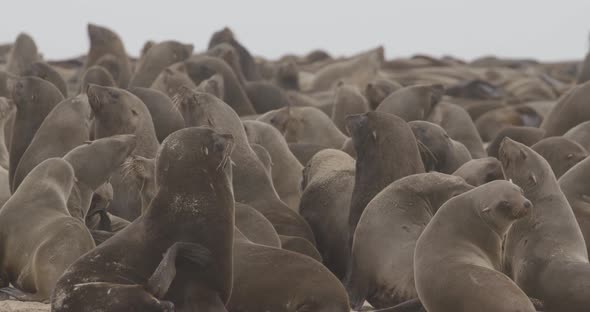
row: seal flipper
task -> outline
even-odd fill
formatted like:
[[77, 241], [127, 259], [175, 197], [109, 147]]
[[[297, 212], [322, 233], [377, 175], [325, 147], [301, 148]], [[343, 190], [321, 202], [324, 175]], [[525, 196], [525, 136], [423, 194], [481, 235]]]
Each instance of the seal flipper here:
[[11, 287], [3, 287], [5, 288], [0, 288], [0, 293], [6, 294], [7, 295], [19, 301], [29, 302], [33, 301], [34, 302], [40, 302], [47, 303], [48, 299], [47, 298], [43, 298], [36, 294], [28, 293], [25, 292], [21, 290]]
[[177, 257], [181, 257], [200, 266], [206, 265], [211, 259], [211, 252], [200, 244], [185, 242], [177, 242], [168, 249], [159, 265], [151, 277], [150, 277], [146, 288], [153, 296], [159, 299], [163, 298], [166, 294], [176, 274], [176, 261]]

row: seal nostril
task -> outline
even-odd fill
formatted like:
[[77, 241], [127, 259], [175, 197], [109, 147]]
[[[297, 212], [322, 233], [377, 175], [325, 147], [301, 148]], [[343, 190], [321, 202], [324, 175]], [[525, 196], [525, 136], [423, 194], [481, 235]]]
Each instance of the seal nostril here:
[[528, 209], [531, 208], [532, 205], [530, 201], [529, 202], [528, 200], [524, 202], [524, 207]]

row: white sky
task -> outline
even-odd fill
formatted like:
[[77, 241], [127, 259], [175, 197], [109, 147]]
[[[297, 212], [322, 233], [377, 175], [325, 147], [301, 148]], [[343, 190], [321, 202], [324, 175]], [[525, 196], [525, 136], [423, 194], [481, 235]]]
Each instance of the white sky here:
[[372, 1], [319, 0], [195, 1], [166, 0], [152, 1], [118, 0], [0, 0], [2, 15], [0, 19], [0, 42], [10, 42], [22, 31], [26, 31], [35, 39], [40, 50], [48, 59], [66, 58], [86, 53], [88, 46], [86, 23], [91, 22], [110, 27], [122, 37], [129, 54], [137, 56], [145, 40], [171, 39], [194, 44], [196, 52], [206, 48], [211, 33], [227, 25], [232, 28], [241, 42], [254, 54], [274, 58], [286, 53], [305, 53], [317, 48], [323, 48], [336, 55], [347, 55], [383, 44], [388, 57], [406, 56], [416, 53], [426, 53], [437, 56], [448, 54], [467, 59], [492, 54], [509, 57], [530, 57], [546, 60], [581, 59], [588, 49], [588, 34], [590, 30], [590, 0], [430, 0], [394, 0]]

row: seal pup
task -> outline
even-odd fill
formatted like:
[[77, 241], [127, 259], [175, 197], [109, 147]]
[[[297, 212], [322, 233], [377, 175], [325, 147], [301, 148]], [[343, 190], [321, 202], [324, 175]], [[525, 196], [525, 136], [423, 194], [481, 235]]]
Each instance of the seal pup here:
[[258, 69], [253, 57], [251, 55], [248, 50], [237, 41], [232, 31], [228, 27], [224, 27], [223, 29], [214, 33], [210, 39], [208, 46], [208, 50], [222, 43], [227, 43], [231, 45], [237, 51], [241, 68], [241, 71], [246, 79], [254, 81], [261, 79]]
[[439, 84], [428, 84], [424, 85], [418, 85], [402, 88], [392, 93], [383, 100], [375, 110], [377, 111], [394, 114], [403, 119], [407, 122], [415, 120], [424, 120], [430, 115], [434, 108], [441, 100], [444, 93], [444, 87]]
[[282, 201], [295, 211], [299, 211], [299, 204], [301, 195], [300, 182], [301, 184], [303, 166], [290, 151], [284, 138], [278, 130], [267, 123], [251, 120], [242, 122], [249, 142], [262, 145], [268, 152], [271, 158], [271, 174], [274, 187]]
[[461, 177], [469, 184], [476, 187], [495, 180], [504, 180], [505, 178], [500, 161], [494, 157], [487, 157], [485, 158], [474, 159], [467, 162], [457, 169], [452, 175]]
[[185, 71], [184, 67], [181, 63], [176, 65], [168, 67], [161, 72], [154, 81], [150, 88], [157, 90], [167, 95], [172, 99], [176, 96], [181, 87], [185, 87], [190, 89], [194, 89], [198, 88]]
[[540, 299], [544, 303], [545, 311], [566, 311], [577, 312], [586, 311], [590, 304], [590, 266], [584, 238], [571, 207], [559, 186], [554, 174], [546, 160], [532, 149], [507, 137], [501, 145], [499, 155], [506, 177], [524, 189], [524, 195], [533, 203], [534, 209], [530, 215], [514, 223], [507, 234], [504, 246], [504, 270], [528, 296]]
[[[52, 308], [56, 311], [83, 311], [90, 300], [97, 305], [95, 298], [104, 294], [112, 284], [123, 285], [145, 285], [162, 260], [161, 256], [170, 248], [180, 244], [189, 250], [200, 250], [204, 247], [210, 251], [210, 265], [204, 266], [186, 261], [176, 261], [176, 276], [164, 271], [163, 279], [171, 283], [167, 291], [160, 285], [156, 286], [157, 298], [174, 303], [175, 311], [226, 311], [224, 307], [229, 298], [232, 285], [232, 273], [234, 217], [234, 201], [231, 180], [231, 162], [229, 158], [234, 144], [230, 135], [220, 134], [209, 128], [193, 127], [180, 130], [170, 135], [162, 144], [156, 157], [156, 182], [158, 191], [145, 214], [96, 248], [78, 259], [61, 277], [52, 297]], [[117, 301], [128, 310], [134, 308], [135, 300], [117, 292], [112, 292], [105, 299], [104, 305]], [[87, 311], [94, 311], [92, 306]]]
[[128, 90], [143, 102], [149, 111], [156, 133], [156, 137], [160, 143], [170, 134], [180, 129], [184, 128], [184, 120], [181, 114], [175, 107], [171, 99], [163, 93], [157, 90], [139, 87], [135, 87]]
[[545, 136], [545, 130], [533, 127], [517, 126], [510, 126], [504, 128], [500, 130], [496, 136], [488, 145], [486, 149], [489, 156], [498, 158], [498, 152], [501, 142], [507, 137], [517, 142], [519, 142], [527, 146], [532, 146], [539, 141]]
[[531, 213], [533, 205], [523, 194], [519, 186], [507, 181], [494, 181], [457, 196], [447, 201], [428, 224], [416, 242], [414, 258], [414, 275], [418, 297], [428, 312], [488, 311], [492, 312], [511, 311], [536, 311], [528, 297], [517, 285], [501, 272], [502, 266], [502, 238], [513, 223]]
[[416, 120], [408, 123], [417, 141], [424, 145], [427, 148], [421, 150], [422, 159], [425, 165], [426, 171], [434, 170], [443, 173], [450, 174], [467, 162], [471, 160], [471, 155], [465, 146], [461, 143], [450, 138], [450, 137], [443, 128], [431, 122]]
[[562, 135], [575, 126], [590, 119], [590, 112], [587, 107], [587, 101], [586, 100], [590, 94], [590, 82], [586, 82], [571, 88], [568, 92], [561, 96], [548, 115], [543, 121], [540, 127], [546, 131], [546, 137]]
[[451, 198], [472, 189], [462, 178], [434, 172], [411, 175], [400, 179], [392, 183], [376, 195], [367, 206], [360, 219], [354, 235], [351, 259], [351, 270], [346, 286], [349, 295], [351, 306], [355, 310], [360, 309], [366, 299], [373, 307], [380, 308], [390, 307], [418, 297], [414, 284], [413, 257], [416, 242], [426, 226], [444, 203]]
[[331, 149], [324, 149], [313, 156], [307, 164], [303, 171], [302, 194], [299, 212], [310, 226], [316, 239], [316, 245], [326, 267], [341, 280], [345, 277], [350, 252], [348, 246], [348, 217], [350, 206], [351, 195], [354, 188], [355, 170], [355, 162], [351, 157], [342, 151]]
[[391, 94], [396, 91], [403, 88], [403, 86], [396, 82], [391, 80], [383, 79], [377, 79], [367, 83], [364, 89], [364, 95], [368, 102], [370, 110], [376, 110], [380, 103]]
[[25, 33], [20, 33], [17, 37], [10, 50], [7, 62], [6, 69], [7, 72], [20, 76], [24, 73], [27, 68], [33, 63], [39, 60], [39, 56], [37, 47], [32, 37]]
[[67, 95], [67, 86], [65, 81], [63, 77], [50, 65], [44, 62], [39, 61], [31, 64], [23, 71], [23, 76], [34, 76], [48, 81], [55, 85], [66, 99]]
[[45, 118], [56, 105], [63, 100], [62, 94], [52, 83], [37, 77], [24, 77], [17, 80], [12, 91], [12, 99], [17, 109], [15, 114], [10, 147], [9, 152], [9, 177], [11, 192], [16, 189], [13, 184], [14, 176], [22, 155], [26, 150]]
[[[357, 155], [356, 165], [355, 183], [352, 195], [349, 216], [349, 245], [351, 245], [357, 224], [367, 204], [386, 186], [400, 178], [413, 174], [425, 172], [416, 140], [409, 125], [403, 119], [391, 114], [376, 111], [362, 114], [349, 116], [347, 120], [347, 127], [351, 135]], [[395, 149], [391, 148], [396, 145]]]
[[557, 179], [558, 179], [571, 168], [588, 156], [588, 152], [578, 143], [563, 137], [550, 137], [541, 140], [530, 147], [537, 153], [547, 160]]
[[363, 95], [354, 87], [349, 85], [339, 85], [334, 92], [334, 101], [332, 108], [331, 118], [334, 123], [342, 133], [347, 133], [345, 123], [345, 119], [347, 115], [361, 114], [368, 111], [369, 109], [367, 101]]
[[192, 54], [194, 47], [192, 44], [185, 44], [171, 40], [158, 43], [153, 46], [147, 51], [145, 55], [141, 57], [138, 63], [134, 74], [129, 84], [129, 87], [142, 87], [146, 88], [150, 87], [161, 71], [171, 65], [188, 59]]
[[[87, 29], [90, 45], [86, 61], [84, 68], [87, 69], [93, 65], [105, 65], [101, 62], [103, 57], [110, 56], [113, 62], [117, 68], [117, 72], [111, 72], [119, 87], [124, 88], [128, 86], [132, 73], [131, 65], [123, 43], [119, 36], [116, 33], [109, 29], [104, 27], [89, 23]], [[109, 65], [105, 68], [109, 69]]]
[[561, 190], [566, 197], [573, 211], [582, 232], [586, 246], [587, 251], [590, 251], [590, 194], [589, 189], [587, 186], [590, 181], [590, 158], [586, 158], [574, 166], [559, 178], [558, 182]]
[[116, 83], [114, 79], [107, 69], [101, 66], [97, 65], [93, 65], [86, 70], [82, 76], [80, 86], [79, 93], [85, 93], [88, 88], [90, 84], [94, 84], [102, 86], [111, 87], [115, 87]]
[[[74, 183], [74, 170], [68, 162], [59, 158], [50, 158], [37, 165], [23, 181], [21, 185], [0, 210], [0, 245], [2, 249], [0, 261], [0, 272], [3, 287], [0, 291], [8, 294], [22, 301], [47, 301], [55, 286], [58, 279], [67, 268], [77, 259], [95, 246], [92, 237], [81, 220], [71, 217], [67, 209], [66, 203]], [[14, 288], [7, 288], [9, 282]]]
[[244, 128], [236, 112], [226, 103], [210, 94], [186, 89], [176, 99], [177, 106], [185, 120], [186, 126], [209, 126], [221, 132], [232, 134], [236, 143], [231, 157], [235, 164], [233, 183], [236, 201], [247, 204], [261, 212], [274, 226], [278, 234], [283, 235], [302, 237], [314, 244], [315, 240], [309, 226], [302, 217], [281, 201], [272, 183], [272, 179], [260, 161], [248, 142]]
[[584, 149], [589, 150], [590, 148], [590, 121], [586, 121], [577, 125], [566, 132], [563, 137], [574, 141], [581, 145]]
[[[138, 97], [127, 91], [119, 88], [90, 85], [87, 91], [88, 98], [94, 115], [94, 138], [101, 138], [121, 134], [135, 134], [137, 138], [137, 147], [132, 154], [148, 158], [154, 158], [159, 145], [150, 113], [146, 106]], [[108, 210], [114, 214], [127, 220], [132, 221], [140, 215], [141, 205], [138, 193], [131, 190], [129, 185], [124, 182], [121, 170], [113, 176], [111, 183], [114, 189], [114, 198]]]
[[91, 121], [91, 110], [88, 99], [82, 95], [61, 101], [45, 118], [23, 154], [15, 172], [13, 180], [13, 190], [17, 189], [22, 181], [34, 167], [46, 159], [54, 157], [62, 157], [71, 150], [89, 140]]

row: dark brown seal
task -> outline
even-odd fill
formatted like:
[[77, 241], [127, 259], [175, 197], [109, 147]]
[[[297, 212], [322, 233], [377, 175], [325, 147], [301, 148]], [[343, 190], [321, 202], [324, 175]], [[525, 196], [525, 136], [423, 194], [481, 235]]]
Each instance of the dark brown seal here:
[[14, 43], [11, 48], [8, 58], [6, 67], [6, 71], [19, 76], [23, 74], [28, 67], [33, 63], [39, 60], [38, 50], [36, 45], [32, 37], [25, 33], [20, 33], [17, 37]]
[[67, 95], [67, 86], [65, 81], [63, 77], [49, 64], [44, 62], [39, 61], [31, 64], [23, 71], [23, 76], [34, 76], [48, 81], [55, 85], [66, 99]]
[[[119, 87], [124, 88], [128, 86], [132, 73], [131, 65], [123, 43], [119, 36], [114, 32], [107, 28], [93, 24], [88, 24], [87, 30], [90, 42], [90, 46], [86, 61], [85, 67], [86, 69], [93, 65], [100, 65], [105, 66], [103, 62], [101, 65], [101, 58], [108, 56], [112, 57], [112, 61], [117, 68], [117, 72], [111, 72]], [[109, 66], [104, 67], [110, 70]]]
[[375, 110], [383, 100], [387, 97], [392, 93], [404, 87], [394, 81], [383, 79], [377, 79], [368, 83], [364, 90], [364, 94], [368, 102], [370, 109]]
[[151, 89], [138, 87], [130, 88], [130, 92], [139, 98], [145, 105], [149, 111], [156, 133], [158, 141], [161, 142], [170, 134], [180, 129], [184, 128], [184, 120], [181, 114], [175, 107], [171, 99], [165, 94], [159, 91]]
[[215, 46], [221, 43], [227, 43], [234, 47], [238, 53], [238, 55], [242, 73], [247, 80], [260, 80], [261, 78], [259, 73], [255, 62], [249, 51], [236, 40], [234, 34], [227, 26], [221, 30], [213, 34], [209, 42], [208, 48], [210, 49]]
[[498, 158], [498, 151], [501, 143], [504, 139], [506, 137], [530, 147], [542, 139], [545, 135], [545, 131], [542, 129], [532, 127], [518, 126], [510, 126], [506, 127], [499, 131], [495, 138], [490, 142], [486, 149], [489, 156]]
[[101, 66], [95, 65], [88, 68], [84, 73], [81, 79], [80, 87], [79, 92], [84, 94], [88, 88], [89, 84], [95, 84], [100, 86], [113, 87], [117, 85], [114, 79], [108, 70]]

